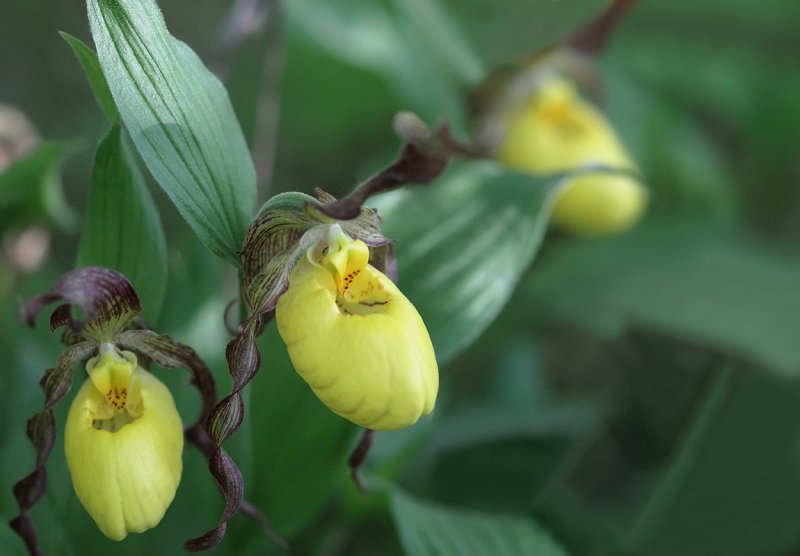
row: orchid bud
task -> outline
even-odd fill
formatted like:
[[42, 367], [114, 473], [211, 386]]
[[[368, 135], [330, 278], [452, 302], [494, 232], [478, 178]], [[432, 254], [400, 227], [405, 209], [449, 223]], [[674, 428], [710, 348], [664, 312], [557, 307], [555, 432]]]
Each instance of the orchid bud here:
[[[509, 167], [541, 175], [552, 174], [599, 166], [615, 170], [635, 172], [636, 168], [613, 128], [604, 115], [580, 96], [571, 83], [559, 78], [552, 77], [539, 86], [533, 95], [507, 115], [504, 137], [497, 152], [498, 159]], [[633, 226], [643, 216], [647, 203], [646, 191], [637, 179], [627, 174], [588, 170], [570, 181], [556, 198], [552, 214], [552, 222], [564, 230], [583, 235], [604, 235], [622, 232]]]

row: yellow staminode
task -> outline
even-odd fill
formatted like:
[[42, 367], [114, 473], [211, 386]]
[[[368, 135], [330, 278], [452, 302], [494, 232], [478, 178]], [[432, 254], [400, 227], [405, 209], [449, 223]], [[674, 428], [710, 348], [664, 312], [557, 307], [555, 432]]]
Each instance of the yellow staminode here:
[[[497, 153], [498, 159], [509, 167], [541, 175], [564, 172], [595, 164], [623, 170], [635, 170], [635, 166], [607, 119], [595, 108], [581, 98], [571, 84], [561, 79], [552, 78], [541, 86], [533, 97], [518, 109], [509, 114], [506, 123], [506, 133]], [[573, 180], [557, 197], [552, 214], [553, 223], [565, 230], [586, 235], [597, 235], [618, 233], [632, 227], [640, 218], [646, 209], [647, 195], [641, 184], [633, 178], [622, 175], [590, 173]]]
[[99, 356], [90, 360], [86, 366], [89, 377], [82, 386], [70, 408], [65, 429], [65, 452], [75, 491], [82, 504], [104, 534], [114, 540], [121, 540], [131, 532], [142, 532], [158, 524], [175, 496], [182, 472], [183, 426], [169, 390], [156, 378], [137, 364], [136, 356], [129, 352], [118, 352], [112, 344], [102, 344]]
[[410, 426], [433, 409], [438, 389], [438, 369], [429, 335], [421, 318], [411, 303], [386, 276], [368, 264], [369, 250], [362, 241], [349, 238], [334, 224], [324, 245], [310, 248], [306, 256], [292, 272], [288, 289], [279, 300], [276, 311], [278, 330], [287, 346], [294, 367], [323, 403], [336, 413], [361, 426], [376, 430], [390, 430]]

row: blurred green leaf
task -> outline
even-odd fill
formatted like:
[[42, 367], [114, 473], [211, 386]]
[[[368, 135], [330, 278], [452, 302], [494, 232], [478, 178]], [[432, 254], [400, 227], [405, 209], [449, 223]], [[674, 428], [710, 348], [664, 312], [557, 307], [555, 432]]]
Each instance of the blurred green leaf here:
[[526, 286], [532, 300], [547, 314], [575, 322], [606, 335], [617, 335], [628, 326], [645, 325], [758, 362], [783, 375], [800, 376], [800, 343], [796, 340], [800, 311], [800, 264], [796, 258], [742, 237], [718, 234], [701, 223], [673, 219], [661, 221], [653, 219], [626, 235], [606, 240], [575, 240], [562, 245], [539, 264]]
[[75, 217], [73, 212], [64, 199], [59, 172], [65, 149], [60, 144], [45, 142], [26, 155], [16, 160], [0, 174], [0, 230], [16, 227], [22, 227], [45, 220], [54, 222], [63, 227], [71, 226]]
[[609, 4], [608, 0], [529, 1], [505, 0], [490, 2], [479, 0], [442, 0], [442, 4], [484, 62], [490, 68], [509, 63], [519, 62], [542, 50], [561, 41], [601, 12]]
[[547, 486], [571, 451], [572, 446], [568, 439], [545, 436], [541, 438], [511, 437], [480, 443], [443, 453], [437, 459], [431, 471], [431, 494], [438, 500], [453, 504], [458, 504], [487, 511], [527, 512], [533, 507], [538, 496]]
[[391, 510], [405, 553], [411, 556], [448, 556], [456, 554], [468, 554], [472, 556], [510, 556], [514, 555], [567, 556], [566, 551], [532, 520], [508, 515], [488, 514], [440, 505], [418, 499], [396, 489], [391, 495]]
[[510, 411], [481, 408], [448, 416], [439, 421], [426, 450], [418, 457], [413, 469], [429, 461], [427, 480], [430, 490], [438, 500], [479, 509], [524, 512], [532, 508], [537, 498], [563, 463], [574, 453], [577, 439], [589, 432], [594, 416], [587, 407], [576, 404], [566, 404], [547, 410], [535, 408]]
[[475, 51], [476, 45], [467, 43], [457, 27], [453, 23], [452, 14], [446, 11], [439, 0], [393, 0], [394, 9], [406, 20], [400, 22], [403, 28], [417, 36], [422, 48], [443, 74], [448, 75], [453, 82], [459, 85], [473, 87], [479, 85], [480, 81], [485, 78], [485, 69]]
[[269, 324], [259, 342], [263, 360], [260, 374], [252, 383], [252, 401], [248, 409], [252, 414], [255, 449], [253, 467], [258, 472], [252, 481], [255, 502], [264, 510], [278, 532], [288, 536], [295, 534], [317, 514], [333, 493], [336, 484], [349, 477], [347, 459], [360, 429], [348, 421], [334, 414], [319, 401], [307, 385], [293, 369], [285, 346], [279, 336], [275, 324]]
[[255, 174], [248, 150], [223, 86], [205, 67], [193, 51], [168, 33], [157, 5], [151, 0], [89, 0], [88, 5], [91, 26], [100, 62], [125, 125], [150, 171], [175, 204], [181, 214], [211, 251], [237, 265], [237, 253], [255, 207]]
[[85, 225], [78, 251], [77, 266], [97, 265], [112, 268], [121, 272], [130, 280], [142, 301], [144, 317], [150, 322], [154, 322], [159, 315], [166, 287], [167, 269], [166, 244], [159, 216], [145, 183], [124, 139], [121, 127], [117, 122], [99, 145], [96, 157]]
[[356, 176], [365, 178], [380, 168], [397, 149], [397, 138], [391, 130], [392, 119], [398, 108], [398, 100], [387, 80], [377, 73], [346, 62], [326, 49], [312, 38], [290, 30], [287, 34], [286, 56], [281, 103], [279, 146], [277, 150], [275, 192], [285, 189], [305, 189], [306, 184], [315, 184], [339, 197], [349, 191]]
[[69, 44], [82, 67], [85, 73], [96, 100], [106, 117], [109, 123], [114, 122], [117, 116], [117, 110], [112, 95], [105, 77], [100, 66], [96, 53], [89, 47], [79, 39], [63, 31], [59, 33], [64, 40]]
[[4, 172], [0, 173], [0, 208], [7, 211], [27, 205], [35, 206], [40, 199], [41, 190], [46, 180], [46, 176], [56, 168], [62, 157], [62, 148], [55, 143], [44, 143], [27, 155], [15, 161]]
[[[609, 115], [633, 153], [636, 161], [645, 172], [645, 181], [650, 190], [653, 209], [699, 215], [723, 223], [730, 223], [738, 213], [735, 176], [721, 146], [696, 117], [674, 103], [674, 99], [666, 98], [623, 75], [605, 71]], [[637, 118], [627, 117], [636, 112]], [[670, 145], [674, 148], [665, 149], [663, 145]]]
[[800, 535], [797, 524], [800, 510], [800, 454], [797, 449], [800, 439], [800, 394], [796, 386], [770, 380], [747, 369], [723, 370], [714, 382], [677, 450], [671, 463], [665, 470], [621, 544], [633, 553], [657, 556], [706, 556], [712, 554], [731, 556], [745, 556], [789, 553]]
[[[701, 5], [683, 1], [639, 3], [620, 26], [604, 58], [606, 66], [629, 76], [630, 81], [648, 93], [656, 110], [673, 114], [650, 114], [648, 108], [634, 105], [623, 99], [617, 120], [634, 126], [643, 125], [641, 139], [650, 152], [642, 162], [646, 174], [669, 188], [670, 180], [679, 179], [678, 194], [699, 193], [717, 189], [716, 179], [726, 175], [725, 189], [738, 195], [741, 212], [769, 232], [800, 234], [800, 189], [793, 186], [800, 178], [797, 164], [791, 163], [800, 137], [800, 106], [795, 100], [800, 81], [800, 71], [794, 54], [800, 47], [797, 23], [800, 19], [799, 4], [774, 0], [755, 4], [746, 0], [708, 0]], [[679, 183], [689, 177], [701, 180], [712, 178], [711, 187], [702, 181]], [[688, 134], [691, 125], [706, 137], [698, 142], [698, 133]], [[647, 168], [649, 162], [659, 163], [657, 167]], [[636, 150], [639, 136], [631, 146]]]
[[[502, 339], [489, 342], [495, 351], [487, 357], [478, 357], [472, 351], [458, 367], [451, 366], [443, 388], [448, 394], [448, 402], [438, 416], [425, 446], [403, 476], [403, 484], [423, 485], [438, 501], [489, 511], [529, 512], [565, 464], [574, 461], [575, 455], [598, 425], [601, 407], [584, 400], [567, 400], [558, 396], [546, 385], [543, 366], [533, 348], [530, 335], [520, 332], [502, 316], [492, 327], [495, 333], [500, 325]], [[479, 343], [488, 343], [485, 335]]]
[[[283, 108], [276, 101], [274, 106], [267, 100], [279, 97], [283, 79], [285, 38], [282, 31], [283, 16], [271, 11], [271, 3], [258, 3], [253, 12], [254, 4], [234, 3], [218, 44], [217, 60], [213, 61], [211, 66], [224, 83], [244, 136], [252, 150], [259, 126], [276, 126]], [[269, 110], [270, 122], [259, 121], [259, 113], [263, 119], [265, 110]]]
[[[297, 0], [287, 4], [290, 20], [305, 36], [308, 41], [316, 43], [329, 53], [352, 65], [368, 69], [384, 77], [403, 102], [403, 108], [414, 111], [427, 121], [445, 118], [459, 130], [467, 128], [463, 89], [464, 81], [475, 81], [481, 70], [472, 67], [466, 51], [453, 47], [447, 19], [442, 17], [422, 19], [439, 30], [421, 29], [413, 16], [422, 6], [427, 12], [436, 11], [427, 0], [415, 0], [414, 7], [402, 5], [400, 13], [385, 1], [368, 3], [348, 1], [332, 3], [319, 0]], [[437, 49], [431, 46], [432, 39], [438, 41], [437, 46], [448, 45]], [[452, 60], [455, 54], [459, 60]]]
[[416, 307], [425, 321], [435, 347], [438, 361], [443, 364], [466, 347], [491, 324], [508, 300], [521, 275], [535, 257], [547, 224], [547, 206], [557, 180], [510, 172], [491, 162], [454, 164], [443, 176], [429, 186], [399, 190], [372, 200], [384, 220], [383, 233], [396, 241], [400, 288]]

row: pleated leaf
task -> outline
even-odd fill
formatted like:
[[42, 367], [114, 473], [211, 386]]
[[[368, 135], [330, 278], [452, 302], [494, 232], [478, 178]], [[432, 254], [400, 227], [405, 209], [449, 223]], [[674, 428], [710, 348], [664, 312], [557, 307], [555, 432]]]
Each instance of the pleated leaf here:
[[224, 87], [207, 69], [192, 50], [169, 34], [156, 3], [151, 0], [88, 0], [88, 10], [91, 27], [100, 63], [123, 121], [149, 170], [205, 245], [213, 252], [235, 264], [245, 231], [255, 207], [255, 174], [251, 158]]
[[576, 323], [611, 338], [632, 327], [644, 326], [745, 359], [785, 377], [797, 377], [800, 373], [800, 346], [797, 334], [800, 310], [800, 266], [794, 253], [760, 242], [741, 234], [735, 235], [717, 232], [703, 221], [652, 219], [630, 233], [601, 241], [574, 241], [566, 244], [533, 274], [524, 286], [540, 314]]
[[78, 252], [77, 266], [101, 266], [116, 269], [128, 278], [142, 301], [144, 318], [152, 323], [158, 317], [165, 293], [167, 268], [166, 243], [158, 213], [148, 190], [125, 141], [119, 124], [115, 124], [98, 147], [92, 179], [87, 216]]
[[405, 189], [374, 199], [384, 222], [383, 233], [394, 240], [399, 273], [399, 287], [419, 311], [430, 333], [440, 365], [457, 355], [491, 324], [508, 300], [523, 272], [535, 257], [547, 224], [551, 195], [559, 180], [509, 172], [491, 162], [454, 164], [439, 180], [425, 187]]

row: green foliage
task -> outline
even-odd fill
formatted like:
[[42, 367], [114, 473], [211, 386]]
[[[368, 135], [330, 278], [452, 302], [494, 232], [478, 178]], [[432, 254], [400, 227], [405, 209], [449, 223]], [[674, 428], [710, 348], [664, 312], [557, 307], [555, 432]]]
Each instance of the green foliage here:
[[76, 266], [103, 266], [118, 270], [130, 280], [142, 300], [144, 317], [150, 322], [155, 322], [160, 313], [166, 288], [167, 272], [166, 242], [159, 215], [139, 169], [131, 153], [107, 82], [95, 53], [78, 39], [62, 31], [61, 35], [71, 47], [82, 67], [98, 104], [111, 124], [110, 130], [99, 146], [96, 154], [86, 218], [78, 249]]
[[457, 40], [450, 36], [451, 28], [445, 24], [438, 30], [420, 29], [420, 23], [434, 25], [436, 20], [414, 17], [420, 7], [429, 9], [436, 3], [423, 0], [415, 2], [415, 11], [401, 2], [374, 2], [366, 6], [358, 2], [338, 2], [334, 4], [317, 0], [301, 0], [287, 5], [292, 24], [298, 27], [312, 44], [317, 43], [328, 53], [351, 65], [368, 69], [385, 79], [403, 100], [405, 109], [413, 110], [426, 119], [445, 117], [458, 128], [466, 126], [464, 99], [460, 97], [459, 89], [463, 84], [453, 77], [454, 70], [466, 75], [466, 79], [473, 81], [483, 73], [463, 48], [448, 46], [446, 52], [457, 55], [459, 61], [454, 65], [450, 56], [443, 58], [430, 55], [430, 40], [434, 38], [441, 49], [441, 41]]
[[[800, 177], [797, 160], [800, 73], [797, 68], [798, 3], [738, 0], [679, 1], [633, 5], [581, 86], [609, 114], [652, 194], [650, 212], [642, 223], [620, 238], [578, 239], [547, 230], [548, 207], [559, 181], [511, 173], [489, 160], [451, 160], [446, 172], [426, 186], [410, 186], [369, 200], [383, 219], [382, 233], [395, 240], [400, 288], [419, 310], [433, 338], [441, 372], [440, 394], [434, 414], [408, 430], [379, 434], [361, 472], [370, 491], [359, 493], [346, 464], [361, 431], [326, 408], [294, 371], [273, 324], [267, 324], [259, 340], [261, 371], [244, 390], [244, 424], [225, 446], [244, 471], [245, 499], [262, 509], [296, 554], [525, 554], [591, 556], [766, 556], [795, 554], [800, 546], [800, 390], [800, 265]], [[609, 5], [605, 0], [548, 2], [451, 0], [289, 0], [260, 27], [258, 12], [237, 27], [249, 43], [216, 43], [230, 1], [188, 10], [161, 2], [170, 30], [193, 47], [232, 91], [231, 98], [195, 53], [169, 33], [155, 0], [88, 0], [90, 23], [97, 55], [82, 40], [62, 32], [71, 49], [51, 50], [57, 28], [81, 29], [87, 16], [81, 4], [58, 3], [44, 19], [35, 3], [11, 3], [0, 21], [0, 63], [19, 69], [20, 77], [0, 84], [0, 100], [28, 111], [44, 137], [78, 137], [85, 146], [105, 134], [92, 160], [89, 151], [62, 163], [71, 143], [46, 140], [0, 172], [0, 440], [0, 515], [7, 523], [16, 513], [10, 486], [34, 466], [24, 422], [43, 403], [36, 377], [55, 364], [58, 348], [42, 316], [35, 332], [16, 323], [17, 301], [45, 291], [75, 263], [108, 265], [128, 275], [143, 301], [145, 320], [202, 353], [218, 381], [218, 400], [230, 390], [224, 347], [247, 308], [224, 308], [241, 294], [235, 270], [245, 231], [257, 212], [255, 168], [234, 111], [252, 143], [269, 209], [301, 209], [316, 185], [339, 196], [392, 160], [399, 143], [389, 127], [394, 112], [411, 109], [432, 126], [447, 119], [457, 140], [472, 146], [478, 86], [535, 58], [536, 51], [560, 42]], [[33, 510], [45, 554], [170, 553], [218, 519], [222, 501], [201, 452], [188, 448], [178, 496], [159, 527], [116, 544], [102, 537], [73, 494], [59, 441], [47, 466], [50, 489]], [[50, 230], [52, 254], [41, 269], [30, 275], [5, 254], [19, 231], [33, 225]], [[214, 554], [282, 554], [251, 518], [238, 514]], [[187, 424], [199, 416], [198, 398], [181, 379], [152, 367], [169, 386]], [[25, 554], [21, 540], [0, 527], [0, 554]], [[178, 210], [150, 195], [139, 157]], [[69, 202], [86, 215], [79, 235], [61, 189], [62, 179]], [[107, 123], [103, 123], [71, 54], [75, 54]], [[55, 412], [60, 427], [67, 409], [64, 403]]]
[[109, 0], [91, 0], [88, 4], [90, 20], [100, 62], [125, 125], [148, 168], [201, 240], [212, 252], [236, 264], [236, 252], [240, 247], [255, 204], [255, 174], [248, 150], [223, 86], [206, 68], [193, 51], [168, 33], [158, 7], [151, 1]]
[[65, 149], [63, 145], [55, 143], [43, 143], [26, 155], [15, 161], [0, 174], [0, 230], [6, 230], [10, 228], [21, 227], [32, 222], [50, 222], [69, 228], [74, 222], [74, 215], [71, 208], [66, 205], [63, 195], [59, 173]]
[[477, 0], [444, 0], [440, 3], [446, 8], [461, 29], [466, 41], [480, 56], [485, 65], [492, 68], [525, 60], [530, 54], [556, 45], [581, 25], [600, 13], [609, 3], [605, 0], [594, 0], [579, 2], [521, 2], [513, 0], [494, 1], [490, 4]]
[[419, 189], [411, 188], [390, 193], [374, 201], [384, 219], [384, 233], [396, 241], [401, 288], [420, 312], [429, 330], [440, 362], [445, 363], [471, 343], [494, 319], [508, 300], [524, 270], [530, 265], [543, 236], [547, 219], [547, 202], [557, 180], [544, 180], [528, 175], [509, 172], [492, 163], [456, 165], [437, 182], [436, 186]]
[[78, 251], [77, 266], [104, 266], [120, 271], [130, 280], [142, 300], [146, 321], [155, 322], [160, 312], [166, 286], [167, 267], [166, 244], [159, 216], [141, 175], [133, 160], [119, 124], [115, 124], [100, 144], [96, 156], [86, 220]]
[[800, 373], [800, 349], [796, 336], [797, 316], [800, 312], [800, 267], [794, 257], [734, 235], [716, 232], [693, 221], [671, 220], [666, 222], [653, 221], [633, 234], [606, 241], [580, 242], [567, 246], [542, 264], [526, 285], [532, 302], [543, 305], [557, 317], [571, 320], [605, 335], [618, 334], [630, 326], [643, 325], [753, 361], [769, 370], [794, 377]]
[[261, 375], [253, 383], [252, 419], [262, 441], [256, 443], [253, 456], [254, 469], [260, 469], [259, 480], [253, 482], [254, 494], [263, 504], [275, 527], [280, 533], [291, 537], [298, 534], [306, 524], [319, 513], [336, 486], [347, 478], [346, 460], [359, 432], [356, 426], [331, 412], [323, 406], [291, 366], [286, 349], [281, 340], [274, 325], [270, 325], [260, 343], [263, 353], [270, 354]]
[[443, 506], [419, 500], [398, 490], [391, 494], [391, 509], [398, 526], [400, 538], [406, 553], [418, 556], [442, 556], [454, 554], [468, 554], [492, 556], [508, 556], [536, 554], [543, 556], [567, 556], [567, 552], [545, 531], [532, 521], [512, 516], [483, 514], [478, 512]]
[[800, 410], [797, 403], [798, 387], [771, 382], [753, 374], [753, 369], [739, 368], [720, 372], [700, 405], [691, 425], [677, 448], [672, 462], [662, 473], [621, 543], [633, 552], [657, 556], [678, 554], [696, 556], [719, 553], [733, 556], [788, 553], [797, 541], [796, 517], [800, 511], [800, 457], [796, 449], [800, 433]]
[[114, 122], [117, 118], [118, 113], [112, 95], [96, 54], [91, 48], [77, 38], [64, 32], [59, 32], [63, 39], [69, 44], [82, 67], [85, 73], [96, 100], [109, 122]]

